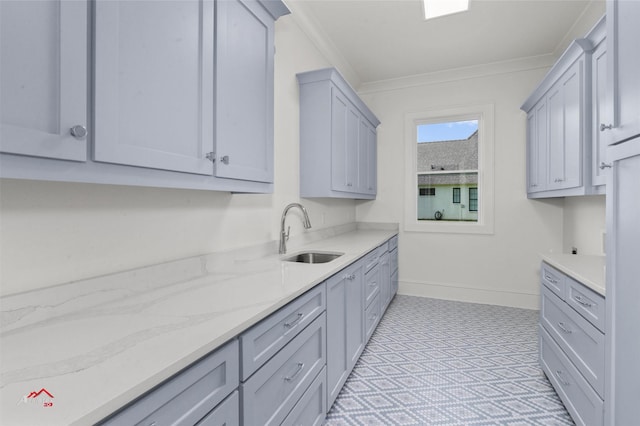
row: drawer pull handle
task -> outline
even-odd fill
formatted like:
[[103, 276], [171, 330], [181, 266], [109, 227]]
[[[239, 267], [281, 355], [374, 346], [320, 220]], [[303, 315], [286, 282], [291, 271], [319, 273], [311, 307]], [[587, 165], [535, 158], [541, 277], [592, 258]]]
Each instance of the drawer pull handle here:
[[345, 275], [345, 279], [348, 280], [354, 280], [355, 278], [355, 274], [348, 274], [350, 275]]
[[590, 307], [589, 308], [593, 306], [593, 304], [584, 300], [581, 296], [577, 295], [575, 297], [574, 295], [574, 300], [583, 306], [588, 307]]
[[571, 334], [572, 332], [572, 330], [566, 328], [565, 324], [563, 322], [559, 322], [558, 325], [558, 326], [564, 333]]
[[290, 328], [294, 326], [296, 324], [301, 321], [304, 316], [304, 314], [300, 312], [297, 315], [296, 319], [290, 322], [285, 322], [284, 325], [285, 327]]
[[290, 381], [294, 380], [296, 376], [298, 376], [303, 369], [304, 367], [304, 363], [300, 362], [297, 363], [297, 368], [295, 372], [289, 376], [284, 377], [284, 380], [289, 382]]
[[548, 275], [545, 275], [545, 279], [548, 281], [549, 281], [554, 284], [556, 284], [559, 282]]
[[569, 386], [570, 384], [571, 383], [564, 379], [563, 378], [563, 372], [559, 370], [557, 370], [556, 373], [556, 375], [561, 384], [565, 386]]

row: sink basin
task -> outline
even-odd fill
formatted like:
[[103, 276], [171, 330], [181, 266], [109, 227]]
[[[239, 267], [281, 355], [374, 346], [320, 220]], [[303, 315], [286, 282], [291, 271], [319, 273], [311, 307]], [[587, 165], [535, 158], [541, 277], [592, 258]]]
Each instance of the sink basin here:
[[331, 261], [343, 255], [345, 253], [329, 252], [301, 252], [290, 256], [283, 259], [284, 261], [300, 263], [315, 264], [326, 263]]

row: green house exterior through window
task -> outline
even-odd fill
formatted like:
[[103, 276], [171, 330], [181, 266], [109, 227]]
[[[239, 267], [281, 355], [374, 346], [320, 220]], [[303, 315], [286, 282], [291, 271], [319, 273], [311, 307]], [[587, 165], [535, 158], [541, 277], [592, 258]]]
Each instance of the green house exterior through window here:
[[469, 188], [469, 211], [478, 211], [478, 189], [476, 188]]

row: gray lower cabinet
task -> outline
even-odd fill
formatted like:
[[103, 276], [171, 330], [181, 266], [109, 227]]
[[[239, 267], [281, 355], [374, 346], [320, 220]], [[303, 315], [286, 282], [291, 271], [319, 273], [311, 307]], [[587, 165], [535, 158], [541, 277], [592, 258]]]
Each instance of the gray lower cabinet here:
[[239, 337], [241, 348], [240, 376], [242, 381], [246, 380], [259, 368], [279, 351], [326, 309], [326, 300], [325, 285], [321, 284], [296, 299], [267, 318], [255, 325]]
[[[197, 425], [201, 426], [262, 425], [321, 425], [379, 322], [390, 300], [397, 290], [397, 236], [388, 241], [243, 332], [239, 336], [169, 379], [119, 411], [102, 421], [100, 425]], [[386, 282], [387, 293], [381, 297], [380, 282]]]
[[245, 425], [277, 425], [282, 423], [324, 367], [326, 363], [326, 314], [323, 313], [255, 373], [245, 382], [240, 385], [242, 403], [241, 408], [241, 422]]
[[602, 425], [604, 417], [605, 375], [605, 341], [604, 326], [605, 302], [604, 297], [544, 262], [541, 268], [541, 279], [542, 285], [540, 319], [540, 361], [542, 368], [577, 425]]
[[238, 419], [238, 405], [231, 402], [223, 407], [217, 416], [211, 412], [238, 387], [239, 381], [238, 370], [239, 346], [236, 338], [221, 348], [208, 355], [166, 381], [140, 398], [99, 424], [104, 425], [114, 426], [129, 425], [193, 425], [206, 418], [211, 413], [211, 417], [219, 418], [224, 410], [224, 417], [231, 419]]
[[363, 270], [365, 262], [359, 261], [327, 280], [327, 398], [329, 407], [334, 402], [364, 348], [365, 343]]
[[220, 404], [210, 413], [197, 424], [197, 426], [235, 426], [240, 424], [239, 409], [239, 392], [236, 390], [224, 401]]
[[319, 426], [323, 424], [328, 410], [327, 404], [326, 377], [326, 366], [318, 375], [281, 425], [292, 426]]

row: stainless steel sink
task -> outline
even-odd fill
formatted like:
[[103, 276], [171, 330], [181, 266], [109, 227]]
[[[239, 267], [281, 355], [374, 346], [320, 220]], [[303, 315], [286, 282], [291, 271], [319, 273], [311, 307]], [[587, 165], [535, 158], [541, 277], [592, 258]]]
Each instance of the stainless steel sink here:
[[345, 253], [331, 252], [301, 252], [282, 259], [285, 261], [301, 263], [314, 264], [326, 263], [336, 259]]

